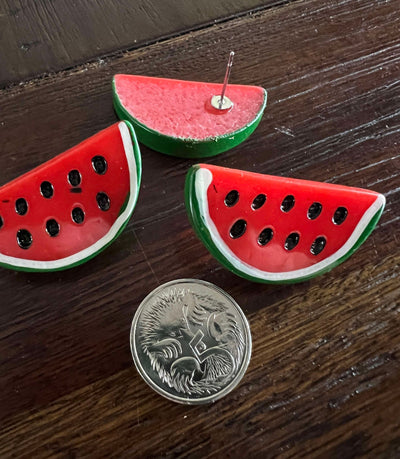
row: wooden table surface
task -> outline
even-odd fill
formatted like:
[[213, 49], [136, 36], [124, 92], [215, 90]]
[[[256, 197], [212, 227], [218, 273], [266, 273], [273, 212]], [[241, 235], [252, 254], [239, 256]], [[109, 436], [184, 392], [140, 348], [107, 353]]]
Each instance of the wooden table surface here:
[[[206, 162], [214, 164], [270, 174], [362, 187], [384, 193], [388, 205], [374, 232], [352, 257], [326, 275], [295, 285], [262, 285], [243, 280], [220, 266], [194, 234], [185, 212], [182, 190], [187, 169], [197, 161], [169, 157], [142, 147], [143, 179], [138, 203], [132, 219], [118, 240], [96, 258], [78, 268], [56, 273], [23, 273], [0, 269], [0, 457], [356, 457], [400, 457], [400, 248], [400, 20], [398, 0], [284, 1], [162, 1], [81, 2], [4, 0], [0, 8], [0, 185], [5, 183], [115, 122], [110, 85], [115, 72], [208, 81], [222, 81], [229, 50], [236, 54], [230, 82], [263, 86], [269, 91], [269, 103], [259, 127], [245, 143]], [[177, 278], [198, 278], [213, 282], [233, 296], [249, 318], [253, 339], [253, 354], [248, 370], [239, 386], [226, 397], [208, 406], [184, 406], [168, 401], [151, 390], [135, 370], [129, 348], [129, 329], [134, 314], [142, 299], [158, 285]]]

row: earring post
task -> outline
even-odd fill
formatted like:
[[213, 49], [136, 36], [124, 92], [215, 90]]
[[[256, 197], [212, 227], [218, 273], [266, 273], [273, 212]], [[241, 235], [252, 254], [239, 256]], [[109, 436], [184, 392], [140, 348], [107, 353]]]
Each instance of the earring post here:
[[221, 111], [221, 112], [230, 110], [233, 106], [233, 102], [225, 95], [233, 63], [234, 51], [231, 51], [229, 55], [227, 66], [223, 83], [222, 88], [221, 94], [212, 96], [211, 101], [211, 105], [216, 109]]
[[230, 75], [232, 67], [234, 54], [235, 54], [233, 50], [232, 52], [231, 50], [228, 61], [225, 75], [221, 94], [219, 104], [219, 109], [222, 109], [226, 90]]

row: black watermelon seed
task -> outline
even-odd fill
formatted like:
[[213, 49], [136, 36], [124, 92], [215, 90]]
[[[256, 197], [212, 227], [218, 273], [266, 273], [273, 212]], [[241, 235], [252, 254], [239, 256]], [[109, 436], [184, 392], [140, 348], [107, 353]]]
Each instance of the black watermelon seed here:
[[307, 217], [312, 220], [316, 219], [321, 213], [322, 209], [322, 205], [318, 202], [314, 202], [309, 208], [307, 213]]
[[80, 185], [81, 181], [81, 175], [79, 171], [77, 170], [71, 170], [68, 174], [68, 182], [69, 182], [71, 186], [75, 187]]
[[230, 230], [230, 236], [234, 239], [241, 237], [245, 232], [246, 231], [247, 223], [245, 220], [241, 219], [240, 219], [233, 224]]
[[333, 218], [333, 220], [334, 224], [339, 225], [343, 223], [347, 217], [348, 213], [348, 210], [344, 207], [338, 207], [335, 212]]
[[43, 181], [40, 186], [40, 191], [43, 197], [47, 199], [49, 199], [53, 197], [54, 191], [52, 184], [48, 181]]
[[310, 250], [310, 251], [313, 255], [317, 255], [321, 253], [325, 247], [326, 245], [326, 241], [325, 237], [322, 236], [318, 236], [312, 244]]
[[15, 206], [16, 212], [20, 215], [24, 215], [27, 213], [28, 207], [27, 201], [23, 198], [20, 198], [16, 200]]
[[99, 156], [99, 155], [92, 158], [92, 164], [93, 168], [97, 174], [104, 175], [107, 170], [107, 162], [103, 156]]
[[75, 223], [80, 224], [82, 224], [84, 220], [85, 216], [85, 215], [82, 209], [78, 207], [75, 207], [72, 211], [72, 219]]
[[99, 192], [96, 197], [96, 199], [98, 206], [102, 211], [106, 211], [109, 210], [110, 206], [110, 199], [107, 194], [103, 192]]
[[270, 228], [265, 228], [260, 234], [258, 237], [258, 241], [257, 241], [260, 246], [264, 246], [272, 240], [273, 236], [273, 230]]
[[60, 227], [58, 223], [55, 219], [51, 219], [46, 222], [46, 230], [48, 234], [52, 237], [54, 237], [58, 235], [60, 230]]
[[238, 202], [239, 198], [239, 192], [236, 190], [231, 190], [226, 196], [224, 201], [226, 206], [228, 207], [232, 207], [233, 206]]
[[288, 212], [294, 207], [295, 203], [295, 199], [293, 195], [289, 195], [285, 197], [281, 204], [281, 210], [284, 212]]
[[33, 240], [31, 235], [30, 232], [25, 229], [19, 229], [17, 233], [17, 242], [19, 246], [23, 249], [28, 249], [31, 245]]
[[0, 216], [0, 230], [4, 224], [3, 218]]
[[267, 199], [265, 194], [258, 194], [254, 199], [251, 207], [255, 210], [259, 209], [260, 208], [265, 204], [266, 200]]
[[299, 241], [300, 237], [298, 233], [292, 232], [294, 233], [289, 234], [285, 242], [285, 248], [286, 250], [290, 250], [294, 249], [297, 245]]

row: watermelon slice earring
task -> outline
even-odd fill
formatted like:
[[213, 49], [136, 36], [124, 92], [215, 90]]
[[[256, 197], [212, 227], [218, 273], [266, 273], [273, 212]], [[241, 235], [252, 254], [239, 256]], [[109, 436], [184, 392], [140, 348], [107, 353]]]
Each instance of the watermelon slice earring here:
[[365, 240], [372, 231], [382, 214], [385, 203], [384, 196], [375, 192], [351, 187], [264, 175], [208, 165], [201, 164], [192, 167], [186, 176], [185, 197], [189, 218], [197, 234], [208, 249], [223, 265], [238, 275], [253, 281], [269, 283], [286, 283], [306, 280], [328, 271], [348, 258]]
[[25, 271], [52, 271], [66, 269], [83, 263], [96, 255], [110, 244], [121, 232], [126, 225], [136, 205], [141, 179], [141, 160], [140, 153], [132, 126], [126, 122], [119, 122], [88, 139], [60, 155], [5, 185], [0, 188], [0, 266]]
[[133, 75], [115, 75], [113, 81], [113, 96], [115, 110], [120, 119], [127, 119], [134, 125], [139, 141], [157, 151], [170, 155], [189, 158], [207, 157], [216, 155], [234, 147], [245, 140], [255, 129], [260, 121], [267, 102], [267, 93], [262, 87], [237, 85], [227, 85], [234, 53], [231, 52], [222, 89], [220, 84], [195, 82]]

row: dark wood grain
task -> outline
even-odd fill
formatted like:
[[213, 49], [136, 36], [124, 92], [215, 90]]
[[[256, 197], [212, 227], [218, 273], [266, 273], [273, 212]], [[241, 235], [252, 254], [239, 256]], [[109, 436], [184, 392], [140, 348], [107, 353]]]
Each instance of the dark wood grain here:
[[31, 2], [24, 0], [4, 0], [0, 5], [0, 88], [8, 84], [46, 72], [59, 71], [98, 58], [102, 63], [104, 56], [129, 48], [136, 48], [145, 44], [229, 18], [242, 13], [288, 2], [288, 0], [218, 0], [204, 0], [200, 3], [194, 0], [170, 0], [166, 1], [148, 0], [120, 0], [113, 2], [106, 0], [82, 0], [75, 2], [60, 0], [38, 0]]
[[[306, 0], [238, 19], [126, 53], [107, 62], [87, 65], [1, 91], [0, 96], [0, 183], [4, 183], [114, 122], [109, 81], [114, 73], [124, 72], [211, 81], [220, 80], [227, 48], [237, 51], [231, 82], [263, 85], [269, 92], [269, 106], [259, 127], [246, 143], [209, 161], [216, 164], [272, 174], [359, 186], [386, 194], [387, 207], [375, 231], [350, 259], [326, 275], [301, 284], [276, 286], [254, 284], [234, 276], [219, 265], [196, 238], [187, 219], [183, 202], [183, 186], [186, 170], [194, 161], [166, 157], [143, 147], [143, 184], [135, 214], [121, 237], [101, 255], [81, 267], [61, 273], [34, 275], [1, 270], [0, 355], [1, 456], [124, 456], [261, 457], [396, 457], [400, 455], [400, 316], [399, 251], [400, 235], [400, 85], [399, 78], [400, 48], [398, 2], [349, 1], [322, 3], [317, 0]], [[148, 388], [132, 366], [129, 348], [129, 327], [135, 310], [145, 295], [162, 282], [183, 277], [201, 278], [218, 284], [237, 300], [249, 318], [253, 336], [253, 355], [248, 372], [236, 390], [211, 406], [186, 407], [167, 402]]]

